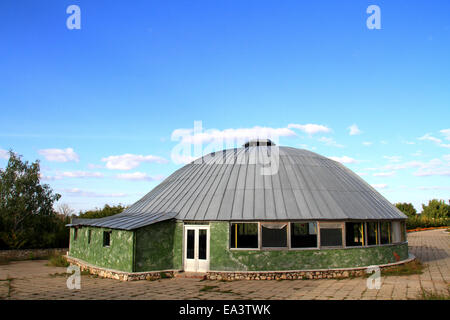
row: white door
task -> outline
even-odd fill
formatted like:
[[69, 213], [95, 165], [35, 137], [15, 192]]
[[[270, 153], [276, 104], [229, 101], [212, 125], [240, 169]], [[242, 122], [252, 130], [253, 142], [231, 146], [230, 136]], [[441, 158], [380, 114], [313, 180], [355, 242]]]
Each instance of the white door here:
[[184, 270], [190, 272], [204, 272], [208, 271], [209, 267], [209, 226], [185, 226], [185, 241], [184, 250], [185, 254], [184, 261]]

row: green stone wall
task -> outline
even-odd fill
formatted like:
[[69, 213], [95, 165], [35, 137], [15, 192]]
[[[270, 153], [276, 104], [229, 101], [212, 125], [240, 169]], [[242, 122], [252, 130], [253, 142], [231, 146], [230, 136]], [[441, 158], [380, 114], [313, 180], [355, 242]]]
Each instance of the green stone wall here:
[[[69, 254], [71, 257], [78, 258], [91, 264], [101, 267], [123, 271], [132, 272], [133, 270], [133, 250], [134, 232], [132, 231], [117, 230], [104, 228], [90, 227], [83, 227], [78, 229], [78, 233], [77, 240], [74, 240], [74, 228], [70, 228], [70, 245]], [[111, 231], [110, 246], [105, 248], [103, 245], [103, 231]], [[88, 245], [88, 230], [91, 230], [91, 241]]]
[[408, 258], [408, 248], [407, 244], [362, 248], [340, 249], [304, 250], [272, 250], [268, 251], [252, 250], [229, 250], [229, 223], [225, 222], [210, 222], [210, 270], [215, 271], [263, 271], [286, 270], [317, 269], [358, 267], [396, 262], [396, 258], [394, 252], [403, 260]]
[[167, 221], [157, 223], [136, 230], [136, 246], [135, 271], [139, 272], [144, 271], [151, 271], [173, 269], [182, 269], [182, 245], [183, 241], [182, 237], [183, 233], [183, 222]]

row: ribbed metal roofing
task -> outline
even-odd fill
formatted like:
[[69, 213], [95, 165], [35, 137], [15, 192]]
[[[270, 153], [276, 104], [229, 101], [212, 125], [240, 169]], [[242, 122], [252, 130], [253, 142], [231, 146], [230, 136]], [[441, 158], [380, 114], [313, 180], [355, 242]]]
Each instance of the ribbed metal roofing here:
[[[137, 202], [120, 214], [93, 222], [84, 222], [79, 225], [101, 226], [128, 230], [138, 228], [155, 222], [173, 218], [180, 220], [203, 221], [298, 220], [371, 220], [406, 219], [405, 215], [401, 212], [361, 178], [343, 165], [337, 162], [310, 151], [288, 147], [251, 146], [247, 147], [221, 151], [203, 157], [179, 169]], [[272, 175], [261, 175], [263, 165], [260, 160], [262, 155], [273, 154], [274, 150], [278, 150], [279, 157], [278, 172]]]

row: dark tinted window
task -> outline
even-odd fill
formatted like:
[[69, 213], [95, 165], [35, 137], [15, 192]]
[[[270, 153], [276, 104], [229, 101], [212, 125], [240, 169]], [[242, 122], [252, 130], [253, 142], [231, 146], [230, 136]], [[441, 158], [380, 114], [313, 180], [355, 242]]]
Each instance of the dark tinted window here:
[[367, 237], [368, 245], [375, 245], [379, 243], [379, 237], [378, 232], [379, 234], [378, 227], [378, 222], [367, 222]]
[[201, 229], [199, 231], [199, 259], [206, 260], [207, 258], [207, 230]]
[[230, 227], [230, 248], [258, 248], [258, 223], [232, 223]]
[[111, 231], [104, 231], [103, 234], [103, 246], [110, 246], [110, 243]]
[[391, 223], [389, 222], [381, 222], [380, 225], [380, 243], [383, 244], [387, 244], [391, 243]]
[[320, 240], [321, 246], [342, 246], [342, 229], [340, 228], [321, 228], [320, 231]]
[[195, 236], [195, 230], [194, 230], [190, 229], [192, 230], [187, 230], [187, 250], [186, 255], [187, 259], [194, 259], [194, 254]]
[[291, 223], [290, 227], [291, 233], [291, 248], [300, 248], [317, 247], [317, 223]]
[[272, 248], [281, 247], [287, 247], [287, 225], [286, 225], [280, 229], [281, 228], [273, 227], [267, 227], [263, 225], [262, 226], [262, 247]]
[[357, 223], [350, 222], [346, 223], [346, 246], [362, 246], [364, 241], [363, 240], [363, 223]]

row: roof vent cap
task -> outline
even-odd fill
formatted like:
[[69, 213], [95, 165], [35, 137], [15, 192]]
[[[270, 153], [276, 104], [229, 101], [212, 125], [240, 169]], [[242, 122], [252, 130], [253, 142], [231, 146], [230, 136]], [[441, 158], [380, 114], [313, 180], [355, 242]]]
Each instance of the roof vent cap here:
[[243, 145], [243, 147], [247, 148], [253, 146], [273, 146], [276, 144], [269, 139], [252, 139], [254, 140], [250, 140]]

